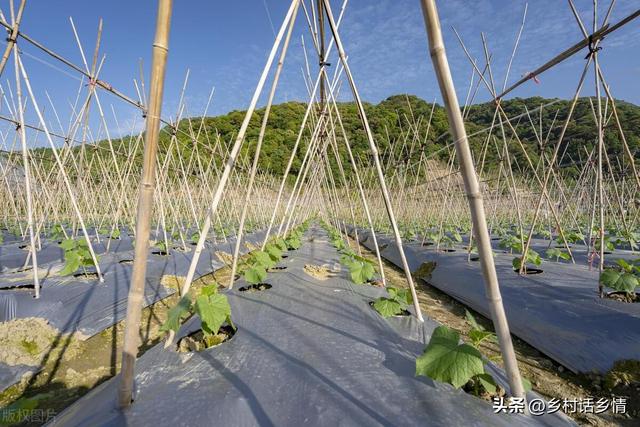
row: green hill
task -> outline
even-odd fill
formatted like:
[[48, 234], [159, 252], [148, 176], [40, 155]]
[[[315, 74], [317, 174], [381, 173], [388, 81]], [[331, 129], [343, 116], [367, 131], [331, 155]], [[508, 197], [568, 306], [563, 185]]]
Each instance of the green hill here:
[[[442, 106], [436, 104], [430, 126], [428, 121], [433, 105], [413, 95], [394, 95], [375, 105], [367, 103], [365, 107], [380, 152], [388, 167], [396, 167], [403, 163], [417, 161], [422, 154], [444, 160], [449, 157], [448, 150], [441, 150], [452, 141], [448, 133], [446, 114]], [[538, 159], [542, 149], [550, 153], [558, 139], [570, 102], [566, 100], [533, 97], [524, 99], [518, 98], [503, 101], [502, 106], [509, 117], [523, 116], [511, 121], [534, 164]], [[259, 164], [263, 172], [282, 174], [295, 141], [306, 106], [298, 101], [273, 105]], [[580, 98], [562, 145], [563, 165], [575, 174], [578, 166], [596, 144], [597, 135], [589, 98]], [[219, 164], [223, 161], [218, 144], [222, 144], [225, 154], [233, 141], [244, 117], [245, 111], [233, 111], [224, 115], [205, 118], [198, 151], [200, 156], [207, 158], [217, 152], [215, 161]], [[487, 129], [491, 124], [495, 109], [491, 103], [471, 105], [466, 113], [467, 128], [474, 154], [478, 159], [487, 137]], [[354, 103], [340, 103], [339, 107], [347, 134], [356, 157], [365, 162], [369, 162], [368, 145]], [[640, 107], [623, 101], [616, 101], [617, 110], [631, 150], [637, 158], [640, 151]], [[193, 135], [197, 134], [202, 119], [197, 116], [179, 122], [177, 136], [182, 154], [188, 158], [194, 150]], [[605, 139], [606, 149], [610, 157], [623, 159], [623, 148], [615, 122], [612, 117], [606, 124]], [[256, 111], [250, 123], [242, 154], [252, 156], [255, 146], [264, 109]], [[504, 125], [511, 156], [522, 169], [526, 163], [526, 159], [509, 127]], [[498, 158], [495, 146], [503, 147], [500, 127], [496, 124], [493, 133], [497, 138], [485, 155], [488, 168], [496, 167]], [[298, 172], [309, 136], [307, 130], [293, 167], [292, 173]], [[118, 152], [123, 152], [136, 138], [127, 137], [112, 142]], [[170, 144], [170, 131], [166, 127], [161, 134], [161, 156]], [[536, 138], [536, 132], [540, 133], [540, 111], [542, 111], [542, 136], [548, 143], [540, 148]], [[107, 141], [99, 143], [102, 150], [93, 150], [107, 156]], [[339, 150], [345, 164], [347, 156], [343, 145], [339, 139]], [[526, 108], [530, 111], [532, 124], [526, 114]], [[410, 160], [408, 154], [412, 145], [413, 151]], [[609, 105], [607, 115], [612, 113]], [[392, 155], [394, 161], [387, 162]], [[136, 161], [142, 161], [139, 155]]]

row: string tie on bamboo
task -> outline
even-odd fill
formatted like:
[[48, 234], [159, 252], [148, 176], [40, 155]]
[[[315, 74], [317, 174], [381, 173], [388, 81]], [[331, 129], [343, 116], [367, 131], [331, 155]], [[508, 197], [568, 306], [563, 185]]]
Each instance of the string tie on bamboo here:
[[528, 79], [532, 79], [537, 85], [538, 83], [539, 85], [540, 81], [537, 76], [537, 75], [532, 72], [527, 72], [529, 73], [526, 73], [522, 76]]
[[[603, 49], [602, 48], [601, 46], [594, 47], [594, 41], [593, 34], [590, 34], [588, 38], [589, 39], [588, 44], [588, 48], [589, 52], [585, 57], [584, 59], [587, 60], [592, 57], [595, 53]], [[597, 40], [601, 40], [605, 38], [604, 37], [602, 37]]]

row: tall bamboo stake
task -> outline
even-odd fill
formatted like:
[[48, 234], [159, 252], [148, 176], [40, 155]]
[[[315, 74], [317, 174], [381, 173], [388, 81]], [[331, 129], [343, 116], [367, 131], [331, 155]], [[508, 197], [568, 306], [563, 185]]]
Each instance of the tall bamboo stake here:
[[16, 91], [18, 103], [17, 107], [20, 124], [18, 130], [20, 135], [22, 150], [26, 198], [28, 227], [30, 240], [30, 247], [33, 270], [33, 280], [34, 284], [35, 298], [39, 298], [40, 294], [40, 288], [38, 270], [37, 255], [35, 241], [33, 211], [33, 205], [31, 185], [30, 162], [27, 148], [26, 131], [24, 127], [24, 115], [22, 99], [22, 92], [19, 69], [18, 52], [17, 46], [15, 46], [14, 57], [16, 85]]
[[337, 28], [330, 5], [328, 0], [324, 0], [324, 5], [327, 17], [336, 47], [338, 49], [340, 60], [350, 86], [365, 132], [374, 161], [377, 174], [378, 182], [384, 201], [385, 207], [394, 235], [396, 243], [413, 300], [413, 305], [416, 312], [416, 316], [420, 323], [424, 321], [421, 311], [414, 283], [408, 263], [406, 259], [402, 242], [391, 203], [380, 161], [378, 150], [373, 138], [372, 132], [369, 125], [362, 101], [356, 87]]
[[[7, 44], [5, 50], [1, 59], [0, 60], [0, 77], [4, 69], [7, 61], [12, 49], [16, 44], [17, 39], [19, 31], [19, 27], [22, 17], [24, 9], [26, 4], [26, 0], [22, 0], [18, 10], [18, 12], [14, 20], [13, 13], [13, 1], [10, 3], [12, 15], [13, 23], [11, 30], [7, 39]], [[18, 54], [15, 51], [14, 54]]]
[[483, 201], [474, 167], [466, 133], [449, 67], [441, 31], [435, 0], [421, 0], [421, 4], [428, 36], [430, 53], [447, 112], [451, 132], [454, 140], [466, 191], [477, 242], [479, 255], [485, 283], [485, 290], [490, 303], [491, 312], [494, 325], [498, 338], [512, 395], [524, 399], [525, 394], [512, 343], [506, 316], [502, 302], [485, 215]]
[[[287, 27], [299, 0], [292, 0], [288, 11], [277, 35], [264, 68], [261, 75], [246, 113], [242, 124], [230, 153], [224, 167], [218, 185], [214, 194], [204, 222], [200, 231], [200, 236], [193, 255], [189, 269], [182, 288], [182, 295], [187, 294], [195, 275], [197, 264], [211, 226], [211, 217], [216, 213], [229, 177], [234, 166], [239, 152], [244, 140], [247, 129], [268, 74]], [[173, 334], [170, 330], [165, 346], [172, 342]]]
[[256, 146], [245, 197], [239, 223], [234, 250], [229, 283], [229, 289], [233, 287], [237, 266], [247, 212], [251, 200], [253, 185], [257, 169], [263, 141], [273, 101], [286, 56], [292, 32], [295, 25], [299, 3], [296, 3], [286, 36], [282, 48], [280, 58], [277, 64], [276, 69], [264, 114]]
[[169, 35], [172, 7], [172, 0], [159, 0], [153, 51], [150, 92], [146, 123], [145, 146], [144, 151], [142, 177], [138, 198], [135, 253], [130, 288], [128, 298], [126, 324], [123, 349], [121, 379], [118, 399], [120, 407], [125, 408], [129, 407], [132, 401], [134, 371], [139, 342], [138, 334], [140, 323], [142, 302], [143, 298], [149, 235], [152, 214], [155, 179], [156, 158], [160, 127], [160, 121], [168, 47]]

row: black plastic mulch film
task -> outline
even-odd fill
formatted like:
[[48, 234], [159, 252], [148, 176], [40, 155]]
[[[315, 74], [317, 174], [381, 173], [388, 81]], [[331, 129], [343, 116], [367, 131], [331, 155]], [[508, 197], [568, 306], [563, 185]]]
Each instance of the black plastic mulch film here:
[[[573, 425], [562, 413], [535, 417], [506, 414], [494, 414], [490, 403], [424, 377], [415, 377], [415, 359], [424, 349], [424, 340], [438, 324], [429, 319], [421, 326], [413, 316], [383, 319], [368, 303], [385, 292], [381, 288], [352, 284], [344, 270], [334, 277], [322, 281], [303, 272], [305, 264], [327, 264], [331, 267], [338, 262], [338, 253], [328, 244], [325, 232], [314, 226], [308, 233], [301, 249], [293, 253], [280, 264], [288, 268], [268, 275], [267, 281], [273, 288], [260, 292], [238, 292], [244, 283], [240, 279], [232, 291], [227, 291], [237, 331], [231, 340], [216, 347], [193, 353], [179, 353], [173, 348], [166, 349], [160, 344], [145, 353], [136, 365], [135, 402], [124, 412], [117, 410], [115, 403], [118, 378], [105, 382], [58, 416], [53, 424], [57, 426], [131, 425], [296, 426], [304, 425], [329, 426], [420, 425], [453, 426]], [[199, 328], [199, 320], [194, 316], [182, 329], [179, 336], [183, 336]], [[502, 374], [490, 365], [489, 370], [504, 381]]]

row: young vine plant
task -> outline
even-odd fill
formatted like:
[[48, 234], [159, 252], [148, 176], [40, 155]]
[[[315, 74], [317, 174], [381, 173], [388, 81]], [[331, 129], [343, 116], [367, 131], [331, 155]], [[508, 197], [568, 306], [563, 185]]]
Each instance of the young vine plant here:
[[324, 222], [321, 222], [322, 226], [324, 227], [328, 234], [332, 244], [341, 255], [340, 262], [349, 269], [351, 280], [357, 284], [364, 284], [370, 282], [373, 278], [376, 272], [373, 262], [363, 257], [357, 255], [344, 241], [338, 231]]
[[61, 242], [59, 246], [64, 250], [64, 256], [65, 264], [63, 268], [59, 273], [62, 276], [74, 275], [81, 267], [86, 275], [87, 272], [85, 267], [95, 266], [94, 262], [85, 239], [80, 238], [78, 239], [66, 239]]
[[[481, 344], [486, 341], [496, 341], [495, 333], [486, 330], [476, 322], [475, 318], [467, 311], [466, 316], [471, 328], [469, 334], [470, 344], [460, 342], [460, 334], [447, 326], [438, 326], [433, 332], [431, 338], [424, 351], [416, 360], [416, 375], [426, 376], [434, 380], [450, 384], [456, 388], [463, 388], [470, 393], [476, 396], [481, 396], [485, 393], [492, 395], [498, 392], [498, 385], [494, 378], [485, 368], [485, 361], [479, 349]], [[531, 390], [531, 383], [523, 378], [523, 385], [526, 391]]]

